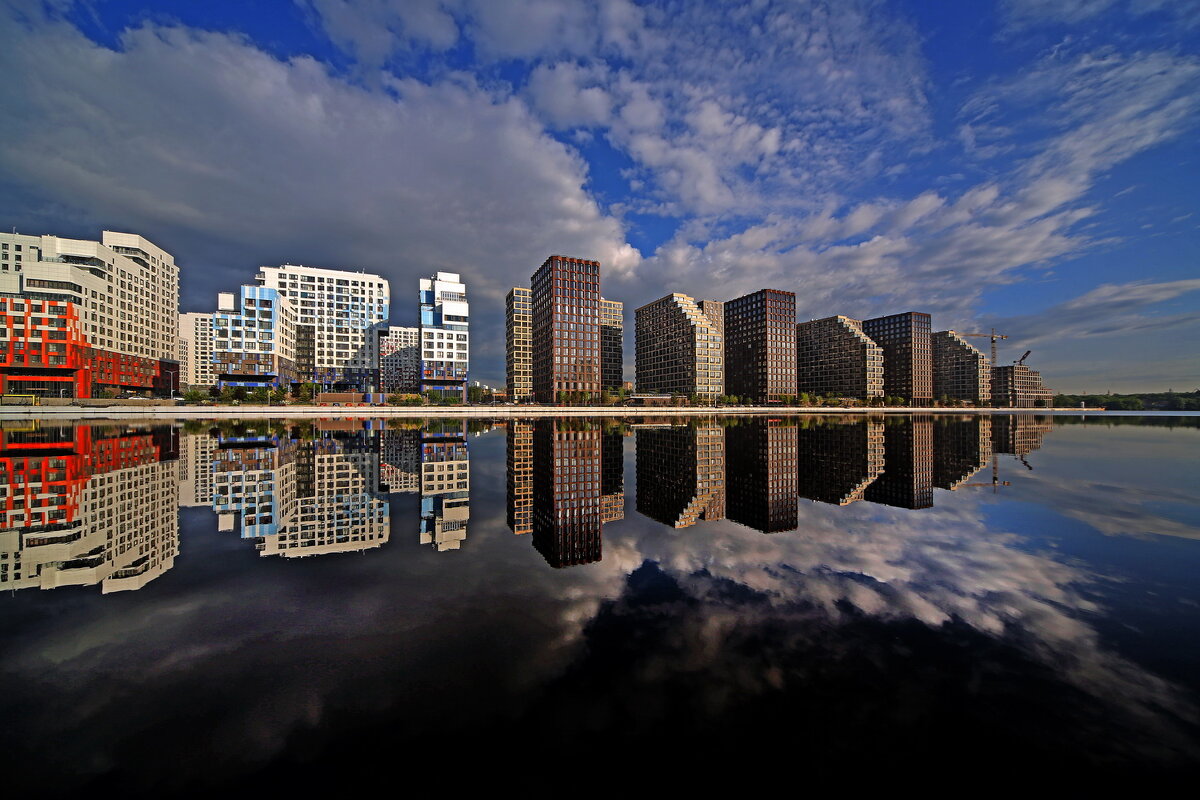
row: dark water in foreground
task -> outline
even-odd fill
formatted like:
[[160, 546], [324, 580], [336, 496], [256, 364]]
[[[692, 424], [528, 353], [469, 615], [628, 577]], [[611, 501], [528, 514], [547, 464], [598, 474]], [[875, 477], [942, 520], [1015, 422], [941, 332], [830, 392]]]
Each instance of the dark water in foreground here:
[[902, 774], [982, 776], [1046, 768], [1062, 775], [1195, 775], [1200, 766], [1200, 418], [1093, 419], [1029, 417], [824, 418], [501, 422], [304, 421], [162, 426], [5, 423], [0, 430], [0, 588], [0, 775], [6, 788], [56, 794], [114, 787], [134, 793], [346, 792], [361, 780], [382, 778], [398, 789], [418, 775], [452, 789], [548, 784], [570, 793], [613, 781], [634, 789], [775, 773], [856, 781]]

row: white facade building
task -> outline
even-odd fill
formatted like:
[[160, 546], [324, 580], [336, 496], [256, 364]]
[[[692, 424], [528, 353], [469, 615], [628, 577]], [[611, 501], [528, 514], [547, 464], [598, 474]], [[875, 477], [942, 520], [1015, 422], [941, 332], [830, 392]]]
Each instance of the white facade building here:
[[299, 378], [332, 388], [372, 391], [378, 387], [379, 351], [378, 330], [387, 324], [390, 302], [388, 281], [380, 276], [367, 273], [286, 264], [278, 267], [262, 267], [256, 278], [260, 285], [274, 289], [292, 301], [297, 317], [297, 366]]
[[415, 393], [419, 391], [418, 375], [421, 368], [421, 355], [420, 350], [421, 332], [419, 328], [411, 327], [392, 327], [380, 333], [379, 350], [380, 381], [379, 390], [385, 393]]
[[213, 317], [212, 313], [191, 312], [179, 314], [179, 355], [181, 383], [189, 387], [201, 388], [214, 386], [216, 382], [213, 370]]
[[433, 277], [420, 280], [421, 367], [420, 372], [420, 391], [456, 397], [465, 401], [469, 362], [469, 307], [466, 287], [457, 273], [438, 272]]
[[[0, 329], [4, 338], [0, 366], [5, 391], [57, 394], [71, 391], [73, 397], [91, 397], [94, 387], [153, 389], [165, 394], [179, 383], [178, 351], [179, 275], [173, 256], [137, 234], [103, 231], [101, 241], [2, 233], [0, 239]], [[53, 314], [53, 324], [25, 323], [28, 314], [44, 322]]]

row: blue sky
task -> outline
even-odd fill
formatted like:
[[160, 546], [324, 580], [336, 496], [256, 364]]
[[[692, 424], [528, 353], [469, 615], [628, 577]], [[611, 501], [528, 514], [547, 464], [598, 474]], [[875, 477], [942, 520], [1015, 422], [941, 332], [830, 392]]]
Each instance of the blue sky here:
[[1030, 349], [1052, 388], [1063, 391], [1193, 389], [1200, 386], [1200, 172], [1198, 162], [1200, 3], [1187, 0], [1007, 0], [995, 3], [845, 1], [732, 3], [526, 0], [341, 0], [166, 2], [0, 0], [0, 224], [26, 232], [95, 238], [102, 227], [139, 232], [173, 252], [182, 268], [184, 310], [211, 309], [217, 292], [251, 280], [258, 264], [298, 263], [376, 271], [392, 279], [394, 324], [415, 322], [415, 280], [436, 270], [460, 271], [470, 283], [475, 321], [474, 378], [503, 384], [502, 295], [554, 252], [600, 259], [605, 296], [625, 301], [630, 331], [634, 308], [672, 291], [722, 300], [765, 286], [796, 291], [800, 318], [928, 310], [936, 328], [1009, 332], [1001, 364]]

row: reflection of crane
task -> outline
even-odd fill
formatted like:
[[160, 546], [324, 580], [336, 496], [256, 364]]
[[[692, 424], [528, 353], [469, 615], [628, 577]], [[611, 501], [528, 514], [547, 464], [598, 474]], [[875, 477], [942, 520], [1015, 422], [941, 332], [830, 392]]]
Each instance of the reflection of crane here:
[[1023, 365], [1026, 358], [1031, 354], [1031, 350], [1027, 350], [1020, 358], [1012, 363], [1019, 365]]
[[982, 487], [991, 486], [994, 493], [998, 493], [999, 486], [1011, 486], [1011, 481], [1000, 481], [998, 478], [998, 460], [997, 455], [993, 450], [992, 459], [992, 479], [990, 483], [985, 483], [981, 482], [960, 484], [958, 488], [971, 487]]
[[1005, 339], [1009, 338], [1007, 335], [997, 334], [994, 327], [990, 333], [958, 333], [959, 336], [968, 337], [977, 337], [990, 338], [991, 342], [991, 361], [993, 368], [996, 364], [997, 352], [996, 343], [998, 339]]

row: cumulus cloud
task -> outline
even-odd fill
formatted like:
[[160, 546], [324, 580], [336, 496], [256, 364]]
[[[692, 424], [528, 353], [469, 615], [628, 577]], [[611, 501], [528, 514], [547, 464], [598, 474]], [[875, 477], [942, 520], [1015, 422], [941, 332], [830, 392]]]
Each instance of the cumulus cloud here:
[[[97, 45], [67, 23], [42, 18], [30, 26], [1, 15], [5, 46], [0, 54], [0, 99], [9, 110], [0, 121], [0, 167], [10, 188], [0, 206], [6, 218], [36, 232], [96, 236], [99, 225], [142, 232], [175, 252], [184, 274], [185, 304], [208, 309], [216, 292], [252, 279], [256, 266], [297, 260], [376, 271], [391, 279], [397, 299], [396, 324], [411, 323], [405, 301], [418, 277], [442, 269], [467, 273], [480, 304], [496, 304], [513, 283], [524, 282], [549, 252], [586, 253], [621, 271], [640, 257], [625, 241], [620, 222], [603, 212], [584, 189], [588, 168], [575, 152], [549, 136], [520, 99], [487, 91], [463, 74], [432, 82], [390, 77], [380, 89], [363, 88], [340, 78], [309, 57], [277, 60], [239, 36], [152, 25], [126, 30], [116, 51]], [[502, 319], [484, 316], [479, 358], [502, 360]]]

